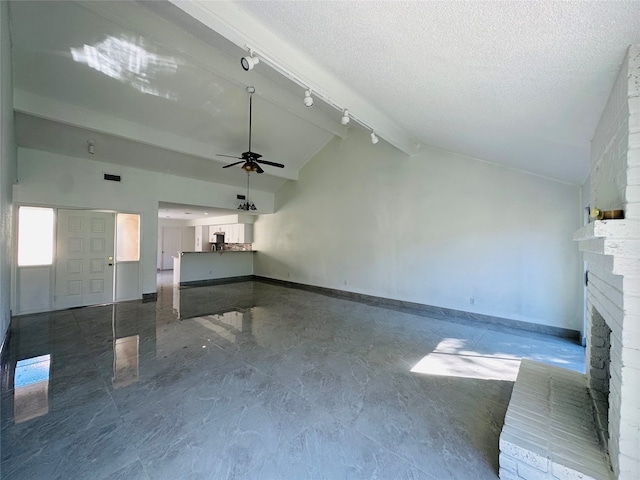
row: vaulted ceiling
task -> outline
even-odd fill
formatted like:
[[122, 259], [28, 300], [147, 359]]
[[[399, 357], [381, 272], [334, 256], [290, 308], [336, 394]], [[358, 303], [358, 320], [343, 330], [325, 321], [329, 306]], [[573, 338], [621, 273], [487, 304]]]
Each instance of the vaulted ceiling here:
[[[222, 169], [225, 159], [215, 157], [216, 153], [235, 155], [247, 150], [248, 85], [255, 85], [253, 149], [269, 160], [286, 164], [283, 170], [271, 168], [251, 181], [254, 188], [274, 192], [288, 179], [296, 180], [299, 170], [335, 135], [343, 137], [362, 127], [340, 125], [340, 112], [318, 100], [312, 109], [302, 105], [303, 87], [277, 71], [283, 68], [340, 107], [346, 108], [390, 143], [409, 155], [419, 152], [420, 145], [429, 145], [580, 185], [588, 175], [589, 143], [629, 43], [640, 43], [640, 2], [450, 2], [276, 2], [14, 2], [10, 4], [18, 142], [23, 146], [241, 186], [245, 179], [240, 168]], [[244, 72], [238, 62], [248, 45], [265, 57], [251, 72]], [[96, 154], [87, 154], [88, 139], [96, 140]]]

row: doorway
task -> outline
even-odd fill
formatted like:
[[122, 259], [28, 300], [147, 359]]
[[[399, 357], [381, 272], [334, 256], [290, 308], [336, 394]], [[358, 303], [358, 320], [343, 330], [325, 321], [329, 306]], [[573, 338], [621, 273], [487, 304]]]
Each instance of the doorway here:
[[25, 314], [137, 299], [142, 297], [142, 288], [140, 214], [130, 213], [20, 205], [18, 209], [17, 256], [14, 266], [15, 279], [12, 302], [14, 314]]
[[162, 227], [161, 250], [161, 257], [160, 270], [164, 271], [167, 270], [173, 270], [173, 257], [175, 257], [181, 249], [181, 229], [176, 227]]

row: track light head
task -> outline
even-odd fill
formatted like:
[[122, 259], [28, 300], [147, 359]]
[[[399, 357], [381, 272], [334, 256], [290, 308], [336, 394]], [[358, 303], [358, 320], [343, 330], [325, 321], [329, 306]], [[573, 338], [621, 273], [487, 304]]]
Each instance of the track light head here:
[[248, 55], [250, 56], [245, 56], [241, 58], [241, 64], [242, 68], [246, 71], [249, 71], [253, 69], [255, 65], [259, 64], [259, 58], [252, 55]]
[[342, 113], [341, 124], [346, 126], [347, 125], [349, 124], [350, 120], [349, 113], [347, 109], [344, 109]]
[[379, 139], [375, 133], [375, 132], [372, 131], [370, 136], [371, 138], [371, 143], [375, 145], [376, 144], [379, 142]]
[[314, 101], [312, 97], [311, 96], [311, 89], [309, 89], [305, 91], [304, 104], [307, 107], [311, 107], [314, 105]]

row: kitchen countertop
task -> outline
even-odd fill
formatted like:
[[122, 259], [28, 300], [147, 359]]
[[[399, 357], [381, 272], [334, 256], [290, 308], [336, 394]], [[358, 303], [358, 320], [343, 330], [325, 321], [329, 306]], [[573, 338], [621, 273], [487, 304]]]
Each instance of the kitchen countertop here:
[[183, 254], [190, 253], [188, 254], [197, 253], [197, 254], [204, 253], [249, 253], [256, 252], [256, 250], [219, 250], [215, 251], [199, 251], [201, 252], [193, 251], [187, 251], [179, 252], [177, 253]]

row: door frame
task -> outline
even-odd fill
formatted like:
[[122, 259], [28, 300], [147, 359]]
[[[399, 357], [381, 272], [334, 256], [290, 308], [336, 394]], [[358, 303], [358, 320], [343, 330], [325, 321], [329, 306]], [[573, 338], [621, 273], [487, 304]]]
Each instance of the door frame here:
[[[118, 269], [117, 254], [117, 247], [114, 242], [114, 264], [113, 299], [111, 303], [143, 298], [143, 283], [144, 233], [144, 216], [141, 211], [123, 210], [117, 210], [105, 208], [93, 208], [31, 202], [14, 202], [12, 237], [11, 268], [11, 284], [10, 303], [12, 315], [23, 315], [55, 311], [53, 297], [55, 288], [56, 268], [56, 262], [58, 218], [58, 209], [92, 211], [119, 214], [135, 214], [140, 216], [140, 230], [139, 234], [140, 250], [137, 272], [138, 277], [136, 297], [119, 300], [116, 297], [117, 273]], [[19, 295], [18, 272], [20, 268], [35, 268], [33, 267], [18, 267], [18, 209], [23, 206], [28, 207], [49, 208], [54, 210], [53, 241], [54, 256], [52, 264], [45, 267], [50, 268], [48, 285], [49, 291], [48, 307], [21, 311], [19, 309], [18, 299]], [[117, 235], [117, 226], [113, 235]], [[133, 262], [119, 262], [123, 263], [135, 263]]]

